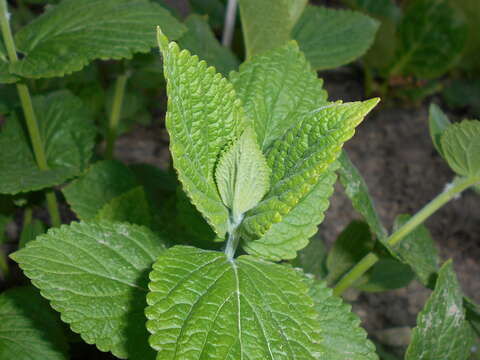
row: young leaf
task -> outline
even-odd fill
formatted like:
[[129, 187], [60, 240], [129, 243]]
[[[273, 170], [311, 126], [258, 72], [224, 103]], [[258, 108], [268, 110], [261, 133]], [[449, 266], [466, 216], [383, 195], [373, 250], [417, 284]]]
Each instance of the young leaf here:
[[366, 15], [349, 10], [339, 10], [316, 6], [307, 6], [302, 16], [293, 30], [292, 37], [297, 40], [301, 49], [314, 69], [319, 70], [334, 68], [351, 62], [363, 55], [370, 47], [373, 43], [379, 25], [378, 21]]
[[227, 76], [229, 72], [237, 68], [239, 64], [239, 61], [233, 53], [227, 48], [221, 45], [215, 36], [208, 24], [207, 19], [201, 16], [193, 14], [188, 17], [185, 21], [188, 31], [177, 41], [182, 48], [188, 49], [192, 53], [197, 55], [204, 60], [210, 65], [215, 66], [218, 72], [219, 72], [225, 76]]
[[215, 177], [220, 195], [225, 206], [231, 210], [233, 224], [239, 225], [245, 213], [259, 203], [269, 188], [271, 171], [258, 145], [254, 131], [249, 128], [247, 128], [237, 141], [226, 150], [221, 156], [215, 172]]
[[97, 162], [92, 165], [83, 176], [75, 180], [62, 190], [67, 202], [80, 220], [92, 220], [104, 206], [114, 198], [134, 188], [138, 185], [134, 176], [130, 169], [121, 163], [111, 160]]
[[239, 3], [247, 58], [253, 57], [252, 56], [284, 45], [290, 38], [290, 32], [300, 16], [308, 0], [240, 0]]
[[[420, 225], [400, 242], [390, 248], [393, 255], [403, 262], [411, 267], [424, 286], [429, 286], [433, 283], [435, 275], [438, 269], [439, 258], [438, 251], [436, 247], [429, 231], [425, 225]], [[399, 215], [395, 220], [393, 232], [395, 231], [408, 221], [411, 216], [409, 215]]]
[[164, 59], [164, 74], [167, 81], [168, 109], [166, 117], [166, 126], [170, 136], [170, 148], [174, 165], [184, 189], [194, 204], [214, 229], [219, 237], [224, 237], [228, 220], [228, 210], [223, 204], [217, 189], [214, 178], [214, 170], [219, 154], [231, 140], [241, 133], [244, 117], [243, 110], [231, 83], [202, 61], [185, 50], [181, 51], [175, 42], [169, 43], [167, 38], [159, 29], [158, 34], [159, 47]]
[[104, 220], [112, 222], [126, 222], [139, 225], [143, 225], [150, 228], [152, 224], [152, 216], [150, 211], [149, 204], [144, 189], [141, 187], [136, 187], [111, 200], [98, 212], [96, 218], [100, 220]]
[[471, 177], [480, 177], [480, 121], [476, 120], [466, 120], [451, 125], [445, 130], [441, 140], [441, 146], [445, 159], [453, 171], [462, 176]]
[[416, 0], [410, 2], [406, 12], [398, 28], [397, 51], [396, 58], [391, 69], [391, 75], [413, 75], [423, 78], [435, 78], [440, 76], [448, 70], [458, 60], [465, 45], [467, 30], [466, 25], [461, 15], [448, 5], [447, 0]]
[[41, 297], [36, 289], [32, 287], [18, 287], [3, 292], [0, 296], [0, 358], [5, 359], [28, 360], [34, 359], [51, 360], [66, 360], [69, 358], [68, 353], [68, 345], [61, 322], [46, 300]]
[[373, 200], [370, 196], [367, 184], [358, 170], [353, 164], [345, 151], [342, 151], [339, 160], [340, 166], [338, 170], [338, 173], [346, 194], [350, 199], [354, 208], [362, 215], [379, 240], [384, 239], [388, 234], [379, 217], [374, 205]]
[[51, 230], [30, 243], [23, 249], [10, 256], [18, 262], [25, 274], [50, 302], [53, 308], [61, 313], [62, 320], [70, 324], [73, 331], [79, 333], [88, 344], [95, 344], [101, 351], [111, 351], [116, 357], [142, 360], [155, 358], [147, 343], [146, 320], [143, 312], [148, 279], [147, 274], [153, 262], [164, 249], [161, 240], [148, 229], [134, 225], [104, 222], [75, 223]]
[[250, 256], [243, 256], [229, 261], [224, 253], [203, 250], [191, 247], [176, 246], [164, 253], [156, 262], [150, 275], [150, 292], [147, 296], [148, 307], [145, 312], [148, 318], [147, 327], [151, 334], [150, 345], [159, 352], [157, 359], [200, 359], [205, 356], [212, 360], [223, 359], [317, 359], [320, 353], [318, 326], [318, 318], [313, 307], [313, 302], [308, 296], [308, 289], [301, 273], [283, 266], [262, 261]]
[[231, 73], [230, 78], [249, 118], [253, 121], [253, 125], [256, 132], [258, 141], [263, 152], [270, 147], [273, 141], [283, 136], [286, 131], [298, 121], [299, 115], [326, 104], [327, 100], [327, 94], [323, 87], [323, 81], [317, 78], [317, 74], [313, 71], [295, 42], [291, 41], [285, 45], [260, 55], [255, 56], [241, 65], [239, 72]]
[[41, 137], [43, 141], [47, 160], [50, 170], [42, 172], [38, 167], [33, 154], [28, 136], [19, 119], [16, 115], [12, 115], [3, 127], [0, 138], [0, 193], [13, 194], [38, 190], [60, 184], [82, 172], [88, 164], [94, 146], [95, 130], [90, 113], [85, 107], [81, 100], [66, 91], [58, 91], [45, 96], [38, 96], [33, 98], [33, 104], [36, 111]]
[[429, 109], [429, 129], [433, 144], [440, 155], [444, 156], [441, 143], [441, 139], [445, 131], [451, 124], [450, 120], [448, 118], [445, 114], [437, 105], [432, 103]]
[[171, 38], [176, 39], [185, 31], [185, 27], [172, 16], [163, 7], [146, 0], [64, 0], [59, 4], [46, 12], [18, 32], [15, 37], [17, 47], [19, 51], [25, 54], [25, 58], [10, 66], [13, 73], [26, 77], [34, 78], [62, 76], [80, 70], [90, 62], [96, 59], [114, 59], [131, 58], [135, 52], [149, 52], [155, 45], [155, 37], [153, 33], [155, 26], [162, 25], [165, 31]]
[[433, 359], [445, 359], [466, 360], [470, 354], [470, 348], [473, 344], [473, 334], [471, 329], [465, 318], [465, 311], [463, 307], [463, 302], [462, 293], [450, 260], [441, 267], [434, 291], [423, 309], [417, 317], [417, 327], [413, 330], [411, 343], [407, 350], [405, 360]]
[[[315, 196], [321, 196], [322, 200], [315, 204], [320, 217], [328, 205], [328, 198], [331, 194], [335, 176], [330, 167], [339, 155], [343, 143], [353, 136], [354, 129], [377, 103], [377, 98], [363, 102], [329, 105], [303, 114], [302, 118], [289, 129], [282, 138], [274, 142], [267, 154], [267, 160], [272, 172], [270, 190], [260, 204], [249, 212], [242, 224], [241, 232], [244, 247], [249, 253], [274, 260], [295, 258], [296, 251], [306, 246], [308, 238], [314, 234], [311, 223], [307, 220], [300, 220], [307, 215], [300, 212], [291, 213], [298, 206], [312, 207], [312, 202], [304, 202], [316, 186], [323, 187]], [[297, 234], [305, 232], [308, 237], [291, 236], [290, 230]]]
[[334, 296], [332, 289], [328, 288], [324, 282], [315, 282], [310, 289], [310, 295], [314, 301], [316, 310], [319, 315], [319, 322], [321, 330], [322, 342], [322, 355], [321, 359], [336, 360], [378, 360], [375, 350], [375, 346], [367, 338], [367, 334], [360, 326], [360, 320], [351, 310], [351, 306], [343, 302], [341, 298]]
[[352, 221], [339, 235], [328, 254], [326, 264], [328, 271], [327, 281], [331, 284], [335, 283], [343, 275], [348, 271], [366, 255], [373, 250], [375, 243], [370, 232], [369, 227], [364, 221]]

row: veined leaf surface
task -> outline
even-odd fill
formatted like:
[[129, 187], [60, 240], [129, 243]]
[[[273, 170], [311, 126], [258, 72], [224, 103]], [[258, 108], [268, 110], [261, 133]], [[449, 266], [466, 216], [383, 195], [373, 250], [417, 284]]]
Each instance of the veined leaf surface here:
[[225, 236], [228, 219], [228, 211], [220, 198], [214, 178], [214, 171], [219, 154], [231, 140], [240, 134], [244, 115], [240, 102], [237, 98], [232, 84], [205, 63], [185, 50], [181, 51], [176, 43], [168, 41], [167, 37], [159, 30], [158, 37], [159, 46], [164, 58], [164, 73], [167, 80], [168, 109], [166, 117], [166, 124], [170, 137], [170, 147], [174, 166], [185, 191], [195, 205], [220, 237]]
[[27, 244], [25, 248], [10, 256], [18, 262], [25, 274], [50, 302], [53, 308], [61, 313], [62, 320], [70, 324], [73, 331], [79, 333], [88, 344], [95, 344], [101, 351], [110, 351], [119, 358], [142, 360], [154, 359], [154, 355], [147, 343], [144, 312], [147, 289], [147, 274], [153, 262], [164, 249], [161, 240], [153, 233], [146, 228], [134, 225], [103, 222], [73, 223], [69, 226], [51, 229], [46, 234]]
[[15, 37], [17, 47], [26, 57], [20, 61], [11, 65], [11, 69], [14, 73], [25, 77], [36, 78], [61, 76], [80, 70], [94, 59], [114, 59], [131, 58], [135, 52], [147, 52], [155, 46], [155, 26], [161, 25], [164, 30], [171, 38], [176, 39], [185, 31], [185, 27], [165, 9], [158, 5], [146, 0], [63, 0], [62, 2], [43, 14], [18, 32]]
[[147, 327], [151, 334], [150, 345], [158, 351], [157, 360], [179, 359], [184, 360], [207, 358], [213, 360], [222, 359], [276, 359], [300, 360], [317, 359], [321, 354], [318, 318], [308, 293], [308, 287], [301, 273], [287, 267], [263, 261], [250, 256], [244, 256], [231, 260], [223, 253], [176, 245], [159, 257], [150, 276], [150, 292], [147, 297], [148, 306], [146, 312], [148, 318]]
[[88, 165], [94, 145], [95, 131], [91, 115], [80, 99], [76, 97], [67, 91], [58, 91], [45, 96], [37, 96], [33, 98], [33, 104], [35, 109], [47, 160], [50, 170], [42, 172], [38, 167], [26, 131], [17, 115], [12, 115], [5, 124], [0, 134], [0, 193], [13, 194], [38, 190], [60, 184], [82, 172]]

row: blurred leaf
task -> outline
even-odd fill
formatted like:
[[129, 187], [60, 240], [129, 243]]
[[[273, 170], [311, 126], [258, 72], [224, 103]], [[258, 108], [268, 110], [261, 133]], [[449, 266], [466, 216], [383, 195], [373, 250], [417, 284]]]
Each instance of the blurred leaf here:
[[225, 5], [219, 0], [190, 0], [191, 7], [193, 8], [194, 12], [203, 15], [207, 15], [208, 21], [213, 28], [219, 28], [223, 26], [224, 22], [225, 15], [226, 9]]
[[405, 359], [407, 360], [430, 359], [441, 359], [466, 360], [470, 354], [470, 349], [473, 344], [473, 333], [465, 318], [465, 310], [463, 306], [463, 302], [462, 293], [450, 260], [441, 267], [439, 274], [434, 290], [423, 309], [417, 317], [417, 327], [413, 329], [411, 344], [408, 348]]
[[359, 12], [355, 12], [350, 10], [340, 10], [314, 6], [307, 6], [302, 16], [293, 30], [292, 37], [297, 40], [301, 49], [314, 69], [319, 70], [331, 69], [351, 62], [363, 55], [374, 42], [376, 32], [379, 26], [379, 22], [372, 18]]
[[476, 332], [477, 336], [480, 337], [480, 305], [475, 303], [474, 301], [464, 296], [463, 300], [463, 304], [465, 308], [466, 312], [466, 318], [475, 332]]
[[221, 45], [210, 28], [205, 18], [198, 15], [190, 15], [185, 22], [188, 30], [178, 41], [179, 45], [183, 48], [189, 49], [191, 53], [198, 56], [201, 60], [205, 60], [210, 66], [215, 66], [216, 70], [226, 76], [227, 76], [229, 72], [238, 68], [239, 61], [233, 53], [227, 48]]
[[340, 168], [339, 166], [338, 173], [346, 194], [352, 202], [353, 207], [361, 214], [369, 225], [371, 229], [379, 240], [384, 239], [388, 234], [382, 223], [376, 210], [365, 181], [360, 173], [350, 160], [346, 151], [343, 151], [339, 158]]
[[368, 292], [383, 292], [405, 287], [414, 279], [415, 275], [409, 266], [402, 263], [394, 259], [388, 258], [382, 258], [353, 286], [360, 290]]
[[440, 155], [444, 156], [441, 145], [441, 139], [445, 131], [451, 123], [446, 115], [437, 105], [432, 103], [429, 109], [429, 129], [431, 138], [434, 145]]
[[390, 70], [390, 75], [414, 75], [421, 78], [435, 78], [440, 76], [450, 69], [459, 59], [465, 44], [467, 33], [467, 27], [463, 18], [459, 12], [449, 6], [447, 0], [415, 0], [410, 2], [405, 14], [400, 23], [398, 29], [397, 51], [396, 58]]
[[466, 108], [476, 116], [480, 117], [480, 95], [480, 78], [478, 77], [474, 77], [472, 78], [462, 78], [451, 81], [445, 88], [442, 94], [449, 107], [454, 108]]
[[0, 212], [0, 244], [2, 244], [6, 242], [7, 241], [6, 230], [8, 224], [13, 220], [13, 216], [5, 214], [1, 214]]
[[326, 267], [327, 251], [324, 241], [318, 234], [311, 238], [309, 244], [304, 248], [297, 253], [297, 257], [290, 262], [294, 267], [298, 267], [302, 268], [305, 273], [314, 275], [318, 279], [324, 279], [328, 272]]
[[341, 1], [352, 8], [352, 9], [361, 11], [366, 13], [377, 18], [382, 18], [391, 20], [396, 22], [400, 19], [401, 15], [401, 9], [399, 8], [394, 0], [343, 0]]
[[37, 219], [33, 219], [30, 223], [24, 224], [20, 235], [19, 244], [19, 249], [23, 248], [28, 243], [33, 240], [39, 235], [46, 233], [46, 225], [41, 221]]

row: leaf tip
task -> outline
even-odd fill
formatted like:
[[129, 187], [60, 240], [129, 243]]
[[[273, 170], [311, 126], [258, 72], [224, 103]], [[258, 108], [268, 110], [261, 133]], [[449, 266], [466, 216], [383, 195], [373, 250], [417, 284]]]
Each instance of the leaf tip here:
[[157, 42], [161, 52], [163, 52], [167, 49], [169, 41], [165, 34], [162, 31], [159, 25], [156, 29], [157, 33]]

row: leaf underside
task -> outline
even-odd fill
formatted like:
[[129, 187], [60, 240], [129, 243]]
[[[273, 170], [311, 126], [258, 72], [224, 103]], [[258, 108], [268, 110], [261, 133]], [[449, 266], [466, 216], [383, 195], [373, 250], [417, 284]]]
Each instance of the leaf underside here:
[[317, 359], [320, 353], [317, 316], [301, 273], [283, 266], [262, 261], [250, 256], [243, 256], [230, 262], [223, 253], [202, 250], [190, 247], [175, 246], [159, 257], [150, 276], [150, 292], [147, 297], [148, 306], [146, 313], [148, 318], [147, 327], [151, 334], [150, 345], [158, 351], [157, 360], [177, 359], [188, 360], [208, 358], [212, 360], [221, 359]]
[[130, 58], [137, 52], [149, 52], [155, 45], [155, 26], [161, 25], [171, 38], [176, 39], [185, 31], [185, 27], [159, 5], [146, 0], [64, 0], [58, 5], [46, 12], [16, 33], [15, 39], [18, 50], [24, 54], [25, 58], [10, 66], [12, 72], [21, 76], [32, 78], [37, 78], [63, 76], [80, 70], [94, 59], [115, 59]]
[[42, 171], [38, 168], [26, 130], [17, 115], [12, 115], [4, 126], [0, 134], [0, 193], [13, 194], [38, 190], [60, 184], [82, 172], [86, 167], [91, 157], [96, 133], [91, 115], [85, 107], [81, 100], [67, 91], [58, 91], [45, 96], [37, 96], [33, 98], [33, 104], [36, 111], [40, 134], [44, 144], [45, 153], [50, 170]]
[[11, 255], [34, 285], [40, 289], [42, 296], [49, 300], [53, 308], [61, 313], [62, 320], [70, 325], [72, 330], [80, 334], [86, 343], [95, 344], [101, 351], [111, 351], [116, 357], [142, 360], [153, 359], [154, 355], [147, 343], [144, 312], [148, 281], [147, 276], [153, 262], [164, 249], [161, 240], [146, 228], [128, 224], [101, 222], [73, 223], [69, 226], [52, 229], [46, 234], [27, 244], [25, 248]]

